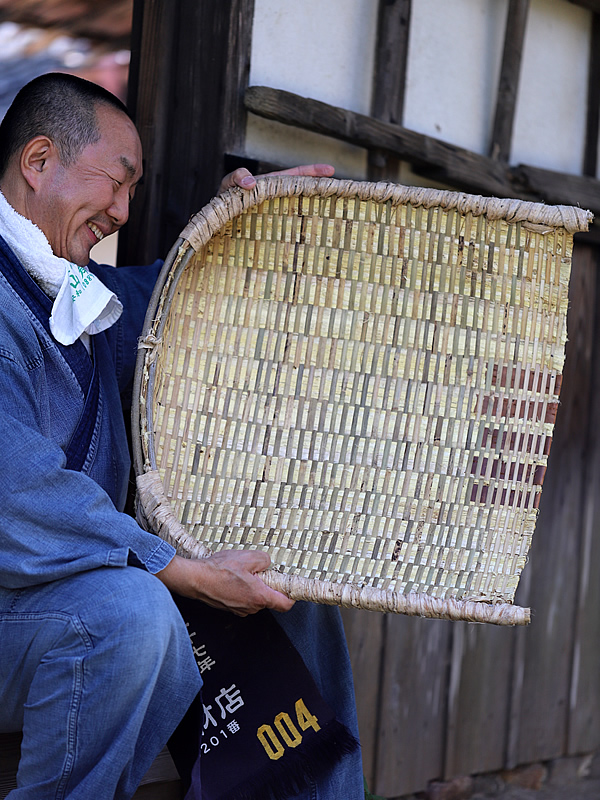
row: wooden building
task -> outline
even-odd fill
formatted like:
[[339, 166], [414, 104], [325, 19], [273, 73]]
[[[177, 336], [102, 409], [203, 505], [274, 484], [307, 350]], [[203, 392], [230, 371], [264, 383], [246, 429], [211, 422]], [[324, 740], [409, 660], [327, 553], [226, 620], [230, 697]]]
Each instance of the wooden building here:
[[[240, 163], [256, 170], [318, 160], [336, 164], [339, 176], [448, 187], [475, 193], [577, 205], [599, 212], [600, 3], [595, 0], [452, 0], [329, 0], [325, 3], [231, 0], [219, 4], [194, 0], [140, 0], [134, 4], [130, 100], [144, 144], [147, 178], [120, 246], [120, 262], [147, 261], [165, 253], [188, 218], [210, 198], [224, 173]], [[569, 755], [593, 753], [600, 747], [600, 522], [600, 436], [595, 421], [600, 408], [599, 288], [600, 238], [597, 228], [577, 237], [570, 299], [568, 351], [562, 398], [534, 543], [518, 594], [518, 603], [533, 607], [533, 622], [525, 629], [504, 629], [347, 610], [344, 615], [354, 667], [366, 776], [373, 791], [390, 799], [425, 789], [431, 780], [495, 771]]]
[[[242, 163], [255, 171], [313, 161], [333, 162], [339, 176], [445, 187], [475, 193], [578, 205], [600, 215], [599, 125], [600, 121], [600, 0], [339, 0], [133, 0], [129, 101], [144, 145], [146, 175], [119, 243], [118, 263], [145, 263], [165, 254], [187, 221], [215, 192], [222, 175]], [[595, 418], [600, 412], [600, 234], [596, 224], [588, 234], [577, 235], [570, 295], [569, 337], [561, 403], [533, 546], [516, 601], [533, 609], [533, 622], [526, 628], [506, 629], [345, 610], [344, 617], [353, 663], [367, 781], [373, 792], [389, 799], [424, 790], [430, 781], [495, 771], [559, 757], [595, 753], [600, 747], [600, 434]]]

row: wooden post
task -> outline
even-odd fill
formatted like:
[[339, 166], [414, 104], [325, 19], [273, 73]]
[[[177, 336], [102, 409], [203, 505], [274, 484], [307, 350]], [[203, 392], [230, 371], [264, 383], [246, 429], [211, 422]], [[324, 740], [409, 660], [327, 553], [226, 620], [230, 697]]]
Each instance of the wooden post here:
[[166, 254], [191, 215], [199, 210], [215, 193], [224, 174], [224, 152], [239, 149], [245, 133], [245, 113], [242, 97], [248, 81], [254, 0], [223, 0], [219, 3], [200, 3], [195, 0], [135, 0], [133, 17], [132, 52], [129, 105], [141, 136], [145, 159], [145, 177], [132, 206], [130, 219], [120, 238], [118, 263], [146, 263]]
[[592, 21], [588, 81], [586, 133], [584, 148], [583, 174], [595, 178], [598, 166], [598, 157], [600, 122], [600, 13], [594, 13]]
[[[401, 126], [403, 119], [410, 23], [411, 0], [379, 0], [377, 40], [373, 81], [373, 92], [371, 113], [374, 118]], [[370, 150], [368, 159], [368, 176], [370, 180], [396, 180], [398, 175], [399, 159], [382, 150]]]
[[509, 162], [521, 62], [529, 4], [529, 0], [510, 0], [508, 11], [505, 34], [503, 55], [497, 97], [496, 108], [490, 147], [490, 156], [504, 163]]
[[[361, 688], [357, 693], [357, 706], [363, 758], [363, 767], [369, 787], [373, 789], [378, 775], [377, 758], [381, 717], [390, 709], [382, 710], [382, 676], [386, 661], [386, 615], [374, 615], [370, 613], [344, 609], [342, 613], [346, 632], [356, 686]], [[377, 39], [373, 80], [372, 117], [388, 122], [401, 124], [402, 120], [407, 59], [410, 10], [411, 0], [379, 0]], [[373, 180], [397, 180], [400, 159], [384, 150], [373, 148], [368, 151], [368, 179]]]

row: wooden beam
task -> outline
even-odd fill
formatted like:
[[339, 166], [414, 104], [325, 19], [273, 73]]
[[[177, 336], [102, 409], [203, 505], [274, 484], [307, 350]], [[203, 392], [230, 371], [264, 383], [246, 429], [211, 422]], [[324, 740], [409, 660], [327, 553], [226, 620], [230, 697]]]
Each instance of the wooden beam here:
[[504, 163], [509, 163], [522, 56], [529, 5], [529, 0], [510, 0], [508, 10], [505, 33], [503, 54], [497, 96], [495, 114], [490, 145], [490, 156]]
[[551, 203], [581, 206], [600, 216], [600, 181], [590, 177], [570, 175], [525, 165], [511, 168], [495, 160], [414, 131], [284, 91], [254, 86], [247, 90], [245, 100], [247, 110], [262, 116], [346, 141], [367, 148], [383, 148], [412, 164], [415, 171], [437, 181], [465, 191], [500, 197], [513, 197]]
[[[377, 39], [373, 80], [373, 93], [371, 111], [371, 116], [380, 120], [400, 125], [403, 117], [411, 11], [411, 0], [379, 0]], [[392, 180], [398, 177], [399, 160], [383, 150], [370, 150], [368, 156], [368, 176], [370, 180]]]
[[250, 47], [254, 0], [230, 0], [220, 3], [199, 3], [195, 0], [135, 0], [133, 28], [132, 75], [129, 105], [139, 130], [145, 155], [145, 179], [137, 194], [128, 225], [123, 231], [119, 243], [119, 263], [144, 263], [165, 255], [190, 217], [214, 195], [225, 172], [224, 154], [241, 148], [245, 131], [244, 91], [248, 80]]
[[545, 202], [551, 204], [564, 204], [578, 206], [582, 208], [592, 210], [596, 215], [600, 215], [600, 180], [587, 176], [572, 175], [526, 165], [519, 165], [514, 171], [515, 179], [525, 185], [529, 191]]
[[248, 110], [261, 116], [318, 133], [334, 137], [368, 149], [381, 148], [435, 175], [441, 180], [461, 188], [505, 196], [512, 191], [504, 167], [486, 157], [419, 133], [315, 100], [305, 98], [282, 90], [253, 86], [248, 89], [245, 96], [245, 103]]
[[600, 14], [600, 0], [568, 0], [573, 4], [587, 9], [593, 12], [593, 13]]
[[595, 177], [597, 173], [600, 124], [600, 12], [593, 15], [591, 32], [587, 100], [587, 112], [583, 167], [583, 175]]

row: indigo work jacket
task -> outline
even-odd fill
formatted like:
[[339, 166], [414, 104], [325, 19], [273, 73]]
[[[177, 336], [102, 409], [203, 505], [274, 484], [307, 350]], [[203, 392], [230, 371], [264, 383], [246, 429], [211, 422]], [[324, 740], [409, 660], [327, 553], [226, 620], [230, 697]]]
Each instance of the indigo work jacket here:
[[109, 330], [91, 337], [91, 358], [81, 340], [65, 347], [52, 338], [48, 323], [53, 301], [38, 287], [0, 235], [0, 586], [17, 589], [63, 578], [78, 572], [104, 566], [119, 567], [134, 565], [154, 573], [167, 566], [176, 551], [158, 537], [141, 529], [134, 519], [123, 512], [131, 469], [121, 400], [129, 401], [139, 336], [149, 298], [160, 267], [160, 261], [149, 267], [114, 268], [90, 263], [89, 267], [120, 299], [124, 308], [121, 318]]

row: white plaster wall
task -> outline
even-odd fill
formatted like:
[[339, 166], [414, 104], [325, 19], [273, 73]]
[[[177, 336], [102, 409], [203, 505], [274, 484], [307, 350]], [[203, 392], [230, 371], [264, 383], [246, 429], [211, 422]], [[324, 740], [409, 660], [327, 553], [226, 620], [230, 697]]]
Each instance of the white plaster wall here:
[[575, 174], [581, 174], [584, 145], [587, 90], [587, 76], [590, 40], [591, 12], [563, 0], [532, 0], [531, 5], [522, 64], [522, 72], [513, 139], [512, 163], [523, 163]]
[[[378, 0], [256, 0], [252, 42], [250, 84], [282, 89], [362, 113], [369, 114]], [[299, 163], [325, 162], [334, 164], [340, 177], [364, 177], [366, 167], [366, 154], [364, 150], [318, 135], [249, 115], [247, 134], [247, 153], [253, 157], [289, 166]]]
[[479, 153], [487, 153], [494, 110], [495, 96], [502, 54], [504, 27], [508, 2], [504, 0], [414, 0], [412, 7], [404, 120], [404, 126]]
[[107, 264], [112, 266], [116, 266], [118, 242], [118, 232], [115, 232], [101, 241], [93, 247], [90, 253], [91, 259], [101, 264]]
[[[502, 52], [508, 0], [413, 0], [404, 120], [404, 126], [483, 154], [488, 153]], [[369, 114], [376, 33], [378, 0], [256, 0], [251, 61], [250, 84], [280, 88], [362, 113]], [[531, 0], [510, 163], [523, 163], [577, 174], [581, 172], [584, 136], [591, 13], [565, 0]], [[323, 161], [335, 164], [339, 177], [366, 177], [366, 151], [337, 141], [249, 115], [246, 152], [253, 157], [285, 165]]]

